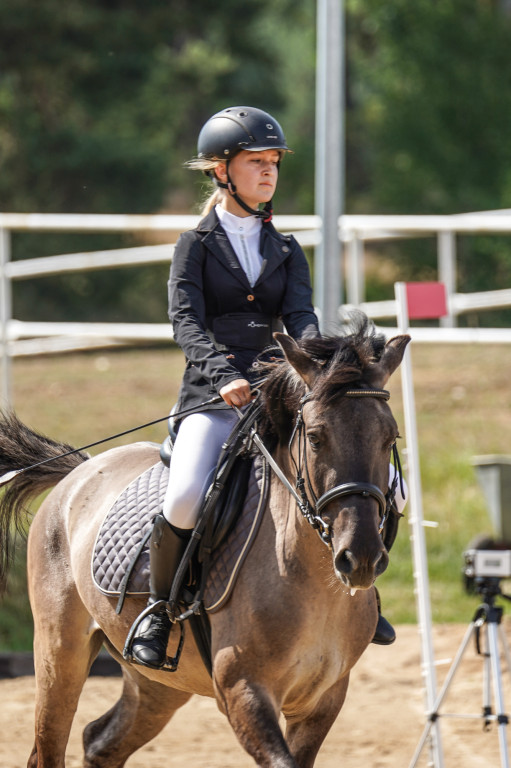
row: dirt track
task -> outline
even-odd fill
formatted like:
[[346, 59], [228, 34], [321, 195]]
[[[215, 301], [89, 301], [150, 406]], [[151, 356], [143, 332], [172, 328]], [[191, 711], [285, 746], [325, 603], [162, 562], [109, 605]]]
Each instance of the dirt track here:
[[[407, 768], [412, 758], [424, 725], [419, 636], [416, 626], [398, 627], [398, 641], [390, 648], [370, 647], [354, 670], [346, 704], [323, 746], [316, 763], [318, 768]], [[253, 768], [254, 764], [239, 746], [227, 723], [212, 701], [195, 697], [181, 710], [156, 739], [133, 756], [127, 765], [131, 768], [182, 768]], [[0, 681], [0, 768], [24, 768], [32, 745], [34, 688], [34, 678], [25, 677]], [[486, 734], [480, 720], [444, 718], [440, 721], [446, 768], [498, 768], [501, 764], [496, 725]], [[68, 748], [67, 768], [78, 768], [82, 765], [81, 732], [85, 724], [103, 713], [116, 699], [120, 691], [120, 678], [89, 678], [83, 693]], [[467, 649], [441, 712], [481, 714], [482, 702], [482, 664], [471, 643]], [[467, 629], [466, 625], [446, 625], [435, 628], [434, 635], [439, 684], [443, 680], [451, 664], [445, 662], [453, 658]], [[511, 697], [506, 672], [505, 698], [509, 712]], [[423, 768], [429, 763], [426, 749], [417, 765]], [[506, 635], [511, 636], [511, 624], [505, 619]]]

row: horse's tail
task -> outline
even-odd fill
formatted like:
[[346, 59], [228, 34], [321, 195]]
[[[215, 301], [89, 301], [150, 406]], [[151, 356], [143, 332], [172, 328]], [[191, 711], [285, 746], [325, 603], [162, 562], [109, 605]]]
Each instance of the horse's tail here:
[[0, 478], [12, 471], [14, 476], [6, 486], [0, 499], [0, 593], [5, 583], [6, 574], [13, 550], [13, 543], [16, 532], [24, 534], [27, 515], [27, 505], [29, 501], [55, 485], [75, 468], [89, 458], [87, 454], [80, 452], [64, 455], [74, 449], [70, 446], [56, 441], [37, 433], [21, 422], [13, 412], [0, 413]]

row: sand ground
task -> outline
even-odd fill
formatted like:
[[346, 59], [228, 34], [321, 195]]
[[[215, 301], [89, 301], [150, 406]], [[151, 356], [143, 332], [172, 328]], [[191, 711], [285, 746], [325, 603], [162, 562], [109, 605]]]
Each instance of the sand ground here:
[[[323, 746], [316, 762], [317, 768], [407, 768], [410, 764], [425, 724], [423, 687], [420, 660], [420, 639], [417, 626], [399, 626], [397, 643], [388, 648], [370, 646], [354, 670], [346, 703]], [[251, 768], [254, 764], [238, 744], [227, 723], [212, 700], [194, 697], [174, 718], [159, 736], [129, 759], [128, 768], [178, 768]], [[495, 723], [485, 732], [481, 716], [483, 693], [482, 657], [476, 654], [474, 644], [469, 642], [440, 713], [466, 713], [478, 715], [477, 719], [441, 717], [440, 728], [446, 768], [497, 768], [502, 765], [498, 729]], [[34, 677], [0, 680], [0, 768], [21, 768], [26, 765], [33, 738]], [[85, 687], [69, 742], [66, 766], [72, 768], [82, 766], [81, 732], [85, 724], [99, 716], [114, 703], [120, 692], [121, 678], [90, 677]], [[443, 682], [469, 624], [436, 626], [433, 633], [439, 685]], [[508, 669], [504, 663], [502, 677], [506, 706], [511, 705]], [[428, 765], [429, 755], [425, 748], [417, 764], [421, 768]], [[504, 621], [506, 637], [511, 634], [511, 624]]]

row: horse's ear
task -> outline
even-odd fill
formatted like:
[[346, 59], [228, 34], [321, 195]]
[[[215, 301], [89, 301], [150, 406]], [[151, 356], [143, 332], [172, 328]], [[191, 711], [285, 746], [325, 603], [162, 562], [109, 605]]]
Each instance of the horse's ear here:
[[401, 363], [407, 346], [411, 339], [410, 335], [400, 335], [390, 339], [386, 344], [379, 361], [372, 365], [367, 378], [374, 386], [383, 387]]
[[311, 390], [315, 381], [322, 369], [320, 365], [312, 359], [301, 349], [293, 338], [282, 333], [277, 332], [272, 335], [283, 351], [287, 361], [294, 369], [304, 381]]

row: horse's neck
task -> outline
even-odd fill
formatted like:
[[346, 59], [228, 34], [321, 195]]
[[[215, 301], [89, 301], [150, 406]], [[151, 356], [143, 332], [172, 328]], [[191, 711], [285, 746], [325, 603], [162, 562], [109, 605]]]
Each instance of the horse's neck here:
[[[315, 576], [317, 572], [317, 564], [324, 561], [326, 556], [330, 562], [328, 550], [301, 512], [293, 494], [276, 475], [272, 473], [270, 499], [269, 498], [270, 515], [274, 532], [275, 544], [278, 552], [282, 547], [288, 558], [292, 558], [300, 562], [302, 567], [307, 569]], [[296, 469], [287, 450], [279, 446], [273, 456], [278, 465], [286, 476], [292, 488], [296, 486]]]

